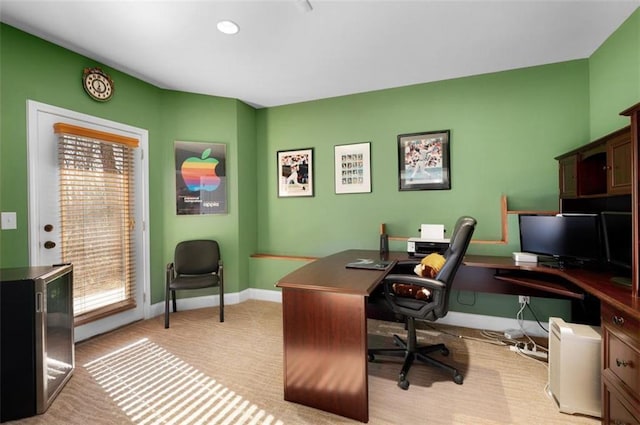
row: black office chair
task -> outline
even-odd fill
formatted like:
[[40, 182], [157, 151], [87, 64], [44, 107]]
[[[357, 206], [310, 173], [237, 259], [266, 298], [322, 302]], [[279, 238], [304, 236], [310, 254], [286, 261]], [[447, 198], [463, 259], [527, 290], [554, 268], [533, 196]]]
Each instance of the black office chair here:
[[174, 262], [168, 264], [166, 270], [165, 307], [165, 328], [169, 328], [169, 299], [172, 298], [173, 312], [177, 312], [175, 290], [187, 290], [214, 287], [219, 287], [220, 309], [219, 307], [220, 322], [224, 322], [224, 299], [223, 266], [217, 241], [211, 240], [190, 240], [178, 243], [175, 249]]
[[[476, 225], [475, 218], [465, 216], [458, 219], [450, 239], [450, 243], [444, 255], [446, 261], [434, 279], [419, 277], [413, 272], [413, 268], [417, 262], [401, 262], [386, 276], [381, 285], [381, 290], [387, 305], [394, 313], [405, 317], [408, 332], [407, 341], [394, 334], [394, 342], [401, 348], [372, 348], [368, 350], [368, 359], [372, 362], [375, 358], [374, 354], [404, 356], [404, 363], [398, 378], [398, 386], [406, 391], [409, 387], [408, 372], [415, 359], [445, 369], [453, 375], [454, 383], [463, 384], [463, 376], [453, 367], [432, 358], [428, 354], [438, 351], [445, 356], [449, 354], [448, 348], [443, 344], [438, 344], [426, 346], [418, 346], [416, 334], [415, 319], [434, 321], [447, 315], [449, 304], [449, 297], [454, 277], [464, 257]], [[393, 283], [416, 285], [428, 289], [431, 293], [430, 299], [422, 300], [414, 298], [400, 297], [393, 292]]]

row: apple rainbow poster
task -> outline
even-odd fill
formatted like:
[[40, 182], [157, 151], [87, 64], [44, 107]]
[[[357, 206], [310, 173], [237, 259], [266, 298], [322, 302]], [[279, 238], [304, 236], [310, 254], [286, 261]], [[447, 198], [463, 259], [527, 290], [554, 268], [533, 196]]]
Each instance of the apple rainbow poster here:
[[176, 200], [177, 214], [181, 215], [188, 214], [218, 214], [227, 212], [226, 203], [226, 145], [218, 143], [208, 143], [175, 141], [175, 150], [176, 192]]

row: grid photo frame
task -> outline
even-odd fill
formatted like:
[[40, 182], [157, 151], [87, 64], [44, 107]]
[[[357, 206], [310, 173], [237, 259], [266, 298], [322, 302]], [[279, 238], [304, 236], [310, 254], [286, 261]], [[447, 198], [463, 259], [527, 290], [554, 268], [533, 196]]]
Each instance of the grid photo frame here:
[[334, 165], [335, 179], [335, 194], [362, 193], [367, 193], [371, 192], [371, 165], [370, 142], [352, 144], [336, 145], [334, 149], [335, 167]]

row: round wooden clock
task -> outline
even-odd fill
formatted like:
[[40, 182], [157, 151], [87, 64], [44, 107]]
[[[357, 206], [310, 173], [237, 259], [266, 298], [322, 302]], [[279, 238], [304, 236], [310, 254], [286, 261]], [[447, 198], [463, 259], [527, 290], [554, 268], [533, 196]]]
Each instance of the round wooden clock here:
[[114, 92], [114, 85], [109, 75], [96, 66], [95, 68], [85, 68], [83, 72], [83, 86], [88, 95], [94, 99], [94, 100], [104, 102], [110, 100]]

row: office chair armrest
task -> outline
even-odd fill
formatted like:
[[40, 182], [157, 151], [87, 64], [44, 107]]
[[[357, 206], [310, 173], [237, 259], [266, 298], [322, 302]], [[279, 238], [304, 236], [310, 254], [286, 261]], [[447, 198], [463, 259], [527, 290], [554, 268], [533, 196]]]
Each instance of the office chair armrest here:
[[[432, 311], [438, 308], [446, 299], [446, 294], [447, 288], [444, 282], [432, 279], [420, 277], [416, 275], [409, 275], [391, 274], [386, 276], [383, 282], [383, 292], [388, 305], [395, 314], [420, 318], [425, 318]], [[422, 291], [413, 291], [409, 297], [408, 294], [397, 294], [393, 286], [394, 284], [409, 285], [414, 285], [426, 289], [427, 293], [425, 298], [417, 296]]]
[[175, 267], [173, 262], [169, 263], [168, 263], [166, 267], [166, 274], [167, 280], [170, 276], [171, 278], [175, 277]]
[[174, 263], [172, 262], [167, 264], [165, 274], [165, 284], [167, 295], [165, 296], [168, 296], [169, 287], [172, 280], [175, 276], [174, 267]]
[[415, 275], [395, 274], [390, 274], [385, 277], [384, 282], [385, 286], [389, 286], [394, 283], [408, 284], [421, 286], [434, 291], [442, 291], [446, 289], [446, 285], [442, 282], [434, 279], [426, 278]]
[[394, 274], [408, 274], [410, 275], [414, 273], [414, 270], [417, 265], [421, 263], [419, 259], [404, 259], [406, 260], [401, 260], [396, 263], [393, 267], [391, 272]]

